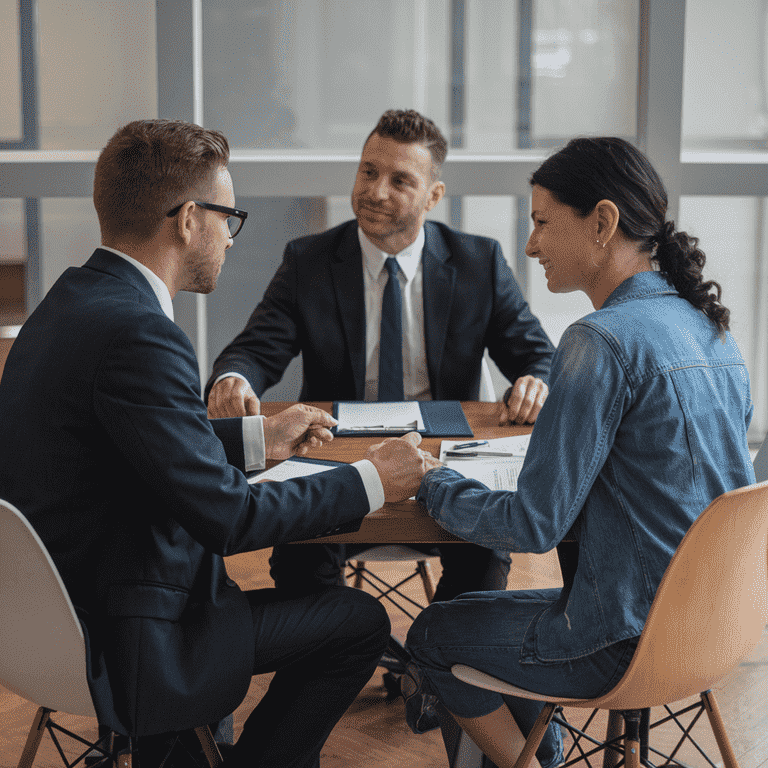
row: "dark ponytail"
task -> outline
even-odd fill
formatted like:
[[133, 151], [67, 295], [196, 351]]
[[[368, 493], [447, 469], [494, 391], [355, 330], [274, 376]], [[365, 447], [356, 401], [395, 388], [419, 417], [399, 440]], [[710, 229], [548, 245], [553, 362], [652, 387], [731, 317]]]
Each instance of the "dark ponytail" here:
[[581, 216], [589, 215], [601, 199], [611, 200], [619, 210], [619, 228], [628, 239], [638, 244], [640, 251], [648, 253], [681, 296], [706, 315], [721, 334], [729, 328], [729, 310], [720, 303], [722, 287], [714, 281], [704, 282], [702, 272], [706, 256], [698, 247], [698, 239], [676, 231], [673, 222], [666, 222], [667, 195], [661, 179], [643, 153], [622, 138], [574, 138], [561, 150], [546, 160], [532, 175], [530, 183], [545, 188], [560, 202], [571, 207]]
[[698, 238], [675, 230], [674, 222], [666, 221], [656, 237], [656, 250], [652, 257], [659, 266], [660, 272], [669, 278], [681, 297], [686, 299], [695, 307], [705, 313], [715, 325], [719, 333], [729, 330], [730, 310], [720, 303], [722, 290], [720, 285], [714, 281], [704, 281], [702, 273], [706, 259], [705, 255], [698, 247]]

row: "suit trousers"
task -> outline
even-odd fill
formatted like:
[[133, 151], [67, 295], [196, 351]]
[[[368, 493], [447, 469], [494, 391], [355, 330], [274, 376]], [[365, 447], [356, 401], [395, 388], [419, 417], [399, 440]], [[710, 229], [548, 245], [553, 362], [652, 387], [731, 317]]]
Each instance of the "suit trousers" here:
[[246, 592], [251, 608], [255, 633], [256, 653], [253, 675], [276, 672], [267, 691], [247, 719], [240, 736], [224, 764], [225, 768], [269, 768], [317, 768], [321, 749], [333, 728], [372, 675], [387, 645], [391, 624], [385, 610], [377, 600], [363, 591], [341, 586], [334, 586], [312, 593], [289, 597], [280, 589], [265, 589]]
[[[430, 544], [408, 544], [409, 547], [428, 555], [440, 555], [443, 571], [434, 596], [434, 602], [450, 600], [465, 592], [500, 590], [505, 590], [511, 561], [509, 553], [490, 549], [471, 543], [449, 543], [440, 545]], [[344, 583], [343, 570], [347, 560], [354, 558], [358, 554], [376, 544], [291, 544], [275, 546], [270, 561], [270, 573], [277, 587], [297, 594], [317, 589], [318, 587]]]

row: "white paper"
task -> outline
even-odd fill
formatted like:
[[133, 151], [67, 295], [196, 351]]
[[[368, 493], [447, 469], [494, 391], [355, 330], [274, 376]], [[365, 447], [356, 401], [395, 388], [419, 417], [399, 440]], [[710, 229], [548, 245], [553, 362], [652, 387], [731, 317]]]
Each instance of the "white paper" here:
[[[517, 490], [517, 481], [530, 440], [530, 434], [492, 439], [485, 441], [441, 441], [440, 460], [447, 466], [468, 478], [477, 480], [492, 490]], [[446, 457], [446, 452], [457, 450], [456, 446], [468, 443], [480, 442], [484, 444], [464, 449], [457, 449], [464, 454], [480, 453], [484, 451], [505, 452], [516, 454], [512, 456], [498, 456], [463, 458]]]
[[336, 467], [326, 464], [317, 464], [308, 462], [286, 459], [271, 469], [265, 470], [247, 480], [249, 484], [253, 484], [263, 481], [281, 481], [311, 475], [330, 470]]
[[372, 402], [339, 402], [337, 414], [338, 423], [337, 432], [360, 431], [381, 432], [385, 431], [402, 432], [424, 430], [424, 424], [419, 403], [415, 401], [409, 402], [384, 403]]

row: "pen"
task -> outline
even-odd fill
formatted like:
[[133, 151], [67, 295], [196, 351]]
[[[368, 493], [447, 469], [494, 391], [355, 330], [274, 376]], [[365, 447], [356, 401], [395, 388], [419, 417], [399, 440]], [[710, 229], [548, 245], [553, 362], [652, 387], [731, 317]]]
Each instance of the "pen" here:
[[453, 458], [481, 458], [486, 456], [493, 457], [518, 457], [523, 458], [523, 456], [517, 453], [505, 452], [492, 452], [488, 451], [478, 452], [468, 452], [446, 451], [445, 456]]
[[375, 430], [392, 431], [403, 431], [416, 430], [417, 426], [417, 422], [413, 422], [406, 425], [358, 425], [346, 427], [344, 431], [371, 431]]
[[472, 442], [458, 443], [454, 445], [452, 450], [458, 450], [472, 448], [477, 447], [483, 445], [488, 445], [488, 440]]

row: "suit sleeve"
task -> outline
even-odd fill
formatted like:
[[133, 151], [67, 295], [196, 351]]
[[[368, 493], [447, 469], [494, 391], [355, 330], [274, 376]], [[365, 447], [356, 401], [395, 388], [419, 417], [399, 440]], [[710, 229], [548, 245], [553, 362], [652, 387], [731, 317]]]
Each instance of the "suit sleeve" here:
[[[145, 498], [158, 500], [153, 509], [140, 510], [142, 514], [173, 517], [204, 547], [222, 555], [263, 548], [278, 543], [324, 535], [341, 525], [362, 518], [370, 508], [360, 473], [351, 465], [310, 477], [276, 483], [249, 485], [243, 473], [228, 463], [224, 446], [208, 420], [200, 392], [196, 360], [189, 339], [170, 321], [162, 315], [149, 315], [123, 328], [111, 341], [99, 365], [94, 388], [94, 412], [99, 423], [146, 489]], [[238, 420], [222, 420], [222, 437], [228, 430], [234, 442]]]
[[205, 392], [206, 401], [214, 382], [221, 374], [231, 372], [239, 373], [247, 379], [256, 394], [261, 397], [265, 390], [279, 381], [291, 360], [301, 352], [296, 305], [296, 261], [293, 247], [290, 242], [286, 247], [283, 260], [267, 289], [261, 302], [257, 305], [243, 330], [220, 354], [214, 363], [212, 375], [206, 385]]
[[554, 347], [538, 320], [532, 313], [509, 266], [504, 258], [498, 243], [494, 241], [493, 266], [493, 310], [486, 343], [490, 355], [501, 371], [512, 383], [521, 376], [531, 375], [548, 382], [554, 351]]

